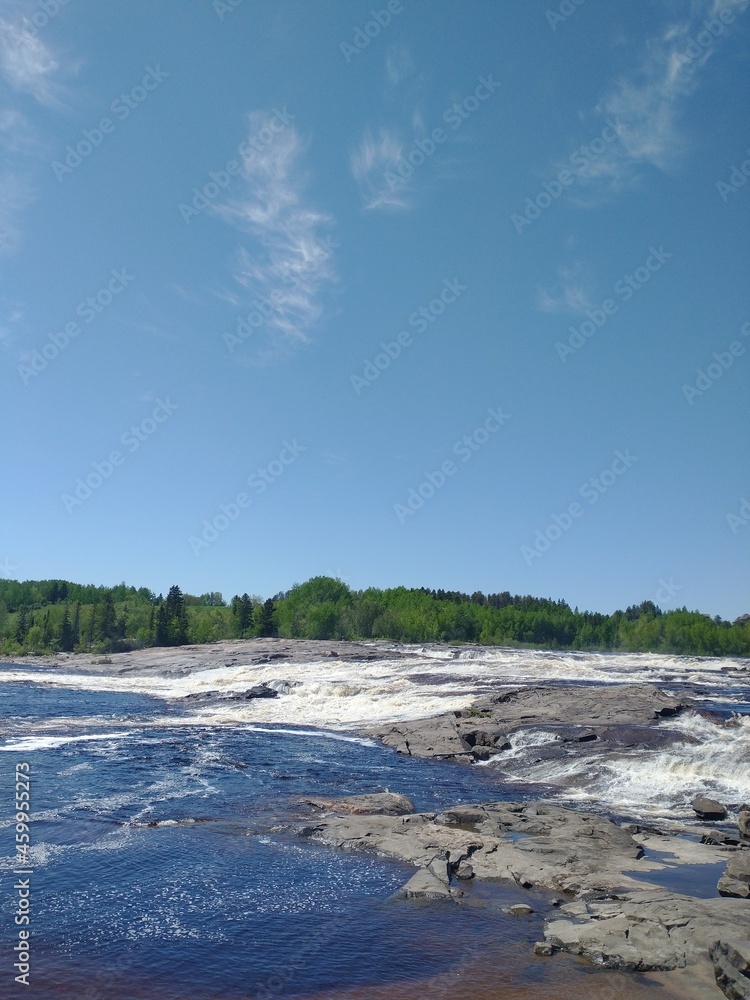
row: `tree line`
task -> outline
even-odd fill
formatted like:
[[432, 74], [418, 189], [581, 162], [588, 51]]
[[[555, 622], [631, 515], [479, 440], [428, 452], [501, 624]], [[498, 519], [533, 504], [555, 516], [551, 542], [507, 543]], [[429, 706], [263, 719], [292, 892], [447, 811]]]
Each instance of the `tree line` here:
[[25, 581], [0, 580], [0, 654], [5, 655], [79, 651], [108, 653], [155, 646], [201, 644], [223, 639], [268, 636], [307, 639], [381, 639], [411, 643], [457, 643], [582, 650], [658, 652], [710, 656], [750, 656], [750, 619], [746, 616], [733, 623], [682, 608], [665, 612], [649, 600], [609, 615], [570, 608], [568, 602], [505, 592], [487, 594], [404, 587], [353, 591], [340, 580], [321, 575], [265, 600], [245, 593], [226, 602], [218, 591], [197, 596], [186, 594], [175, 584], [165, 596], [122, 584], [111, 588], [80, 585], [61, 580]]

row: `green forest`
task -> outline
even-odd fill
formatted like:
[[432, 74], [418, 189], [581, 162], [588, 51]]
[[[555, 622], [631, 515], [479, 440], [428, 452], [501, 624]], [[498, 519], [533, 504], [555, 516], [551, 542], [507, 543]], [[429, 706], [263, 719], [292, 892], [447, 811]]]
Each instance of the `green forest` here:
[[716, 656], [750, 656], [750, 617], [744, 616], [733, 623], [685, 609], [663, 611], [650, 600], [609, 615], [573, 609], [564, 601], [503, 593], [486, 594], [412, 588], [351, 590], [343, 581], [320, 575], [266, 600], [244, 593], [226, 601], [218, 591], [190, 596], [174, 584], [166, 596], [123, 584], [112, 587], [77, 584], [62, 580], [23, 581], [0, 579], [0, 653], [4, 656], [74, 652], [110, 653], [149, 647], [207, 643], [223, 639], [274, 636], [305, 639], [381, 639], [411, 643], [467, 643], [519, 647], [606, 651], [635, 651]]

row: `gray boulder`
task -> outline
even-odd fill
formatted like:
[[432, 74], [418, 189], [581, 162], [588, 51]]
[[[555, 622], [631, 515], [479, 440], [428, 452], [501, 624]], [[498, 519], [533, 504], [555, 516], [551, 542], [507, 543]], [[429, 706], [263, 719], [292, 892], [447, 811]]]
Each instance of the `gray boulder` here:
[[439, 878], [432, 872], [425, 868], [421, 868], [392, 898], [399, 899], [451, 899], [454, 895], [447, 882]]
[[750, 1000], [750, 946], [746, 941], [742, 943], [735, 941], [718, 941], [712, 944], [709, 950], [709, 954], [714, 966], [714, 971], [717, 985], [730, 1000]]
[[691, 804], [693, 809], [700, 818], [706, 820], [724, 820], [727, 816], [727, 811], [725, 807], [716, 800], [703, 796], [698, 796], [693, 799]]
[[750, 840], [750, 804], [744, 804], [740, 806], [738, 816], [738, 828], [741, 835]]
[[750, 851], [739, 850], [730, 857], [724, 874], [719, 880], [717, 887], [720, 895], [724, 896], [750, 899]]

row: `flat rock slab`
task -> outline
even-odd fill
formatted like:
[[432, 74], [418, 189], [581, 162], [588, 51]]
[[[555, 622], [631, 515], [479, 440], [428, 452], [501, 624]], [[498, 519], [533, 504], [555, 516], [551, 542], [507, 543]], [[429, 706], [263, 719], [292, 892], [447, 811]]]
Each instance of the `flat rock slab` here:
[[526, 726], [549, 725], [558, 726], [560, 743], [577, 743], [584, 747], [602, 738], [612, 740], [629, 727], [645, 727], [639, 739], [648, 744], [648, 728], [660, 719], [675, 715], [691, 705], [689, 700], [672, 696], [652, 685], [584, 686], [580, 685], [550, 686], [524, 687], [481, 698], [470, 708], [431, 718], [382, 726], [368, 733], [402, 753], [422, 757], [435, 757], [470, 762], [474, 759], [484, 759], [509, 747], [507, 735]]
[[460, 736], [456, 723], [455, 716], [451, 715], [385, 726], [372, 734], [389, 746], [404, 754], [427, 758], [465, 759], [468, 763], [472, 752], [469, 743]]
[[380, 853], [426, 869], [442, 860], [443, 870], [455, 877], [468, 862], [474, 877], [508, 879], [523, 887], [540, 886], [570, 893], [607, 892], [622, 888], [642, 888], [644, 884], [623, 873], [642, 865], [645, 872], [661, 866], [641, 859], [643, 849], [626, 831], [604, 817], [548, 804], [498, 802], [456, 807], [437, 815], [430, 813], [395, 816], [379, 814], [363, 814], [323, 816], [313, 824], [296, 829], [298, 833], [335, 848]]
[[600, 902], [580, 901], [560, 907], [560, 917], [547, 921], [544, 938], [555, 948], [583, 956], [596, 963], [629, 971], [667, 970], [709, 961], [709, 950], [718, 940], [750, 940], [750, 909], [744, 901], [735, 899], [702, 899], [666, 892], [643, 891]]

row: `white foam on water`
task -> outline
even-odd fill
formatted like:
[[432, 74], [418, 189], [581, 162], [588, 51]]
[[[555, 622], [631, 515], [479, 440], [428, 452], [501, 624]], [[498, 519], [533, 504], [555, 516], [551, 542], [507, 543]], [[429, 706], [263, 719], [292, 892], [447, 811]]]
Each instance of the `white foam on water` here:
[[[556, 760], [530, 761], [521, 753], [509, 753], [484, 764], [501, 768], [513, 780], [563, 785], [561, 797], [586, 802], [595, 802], [612, 809], [646, 817], [695, 819], [690, 802], [696, 795], [708, 795], [731, 807], [750, 800], [750, 716], [735, 716], [721, 724], [691, 711], [677, 717], [661, 722], [658, 727], [689, 738], [662, 749], [613, 752], [603, 745], [590, 754], [572, 756]], [[530, 748], [540, 743], [528, 743]]]
[[325, 738], [341, 742], [347, 742], [369, 747], [376, 747], [381, 745], [375, 740], [366, 738], [349, 736], [334, 732], [316, 729], [292, 729], [275, 727], [271, 728], [250, 725], [242, 727], [243, 731], [247, 731], [269, 733], [277, 733], [307, 737]]
[[558, 734], [544, 730], [532, 729], [517, 730], [509, 738], [512, 750], [517, 750], [521, 751], [531, 747], [536, 747], [555, 742], [559, 742], [560, 738]]
[[69, 735], [61, 736], [35, 736], [23, 737], [13, 742], [0, 745], [0, 751], [17, 752], [27, 752], [39, 750], [54, 749], [69, 743], [99, 740], [112, 740], [134, 735], [130, 731], [121, 733], [113, 732], [73, 736]]
[[[401, 647], [403, 658], [356, 661], [328, 659], [306, 662], [208, 667], [178, 677], [153, 674], [126, 675], [54, 672], [41, 676], [24, 669], [3, 672], [0, 682], [30, 680], [71, 689], [140, 694], [171, 700], [215, 692], [238, 695], [255, 685], [283, 679], [294, 685], [289, 693], [272, 699], [206, 704], [182, 702], [188, 711], [179, 724], [188, 724], [190, 719], [209, 724], [251, 722], [308, 725], [335, 729], [416, 719], [468, 707], [479, 693], [490, 689], [552, 682], [651, 683], [672, 688], [681, 684], [704, 685], [720, 696], [722, 691], [750, 684], [750, 661], [727, 658], [719, 659], [636, 653], [573, 653], [495, 648]], [[389, 649], [378, 647], [387, 657]]]

